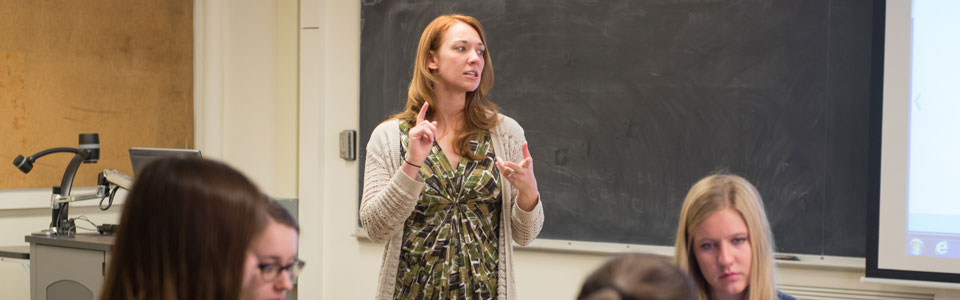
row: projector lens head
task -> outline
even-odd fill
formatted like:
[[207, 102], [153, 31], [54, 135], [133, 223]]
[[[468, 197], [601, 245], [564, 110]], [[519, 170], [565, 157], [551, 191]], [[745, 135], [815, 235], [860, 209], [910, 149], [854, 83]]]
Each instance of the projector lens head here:
[[22, 155], [18, 155], [13, 162], [14, 166], [16, 166], [19, 170], [25, 174], [29, 173], [32, 170], [33, 166], [32, 159], [23, 157]]
[[94, 163], [98, 162], [100, 155], [100, 150], [99, 135], [96, 133], [85, 133], [79, 135], [79, 149], [83, 155], [85, 159], [84, 160], [85, 163]]

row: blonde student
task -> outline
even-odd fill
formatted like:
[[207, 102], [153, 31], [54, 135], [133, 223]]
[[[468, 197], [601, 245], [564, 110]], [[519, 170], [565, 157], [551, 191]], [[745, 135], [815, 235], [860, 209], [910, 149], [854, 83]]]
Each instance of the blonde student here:
[[775, 266], [773, 260], [774, 245], [771, 230], [766, 217], [760, 195], [752, 184], [740, 176], [729, 174], [714, 174], [699, 180], [689, 191], [683, 203], [675, 245], [675, 263], [693, 278], [697, 288], [698, 299], [723, 300], [733, 299], [764, 300], [796, 300], [791, 296], [777, 291], [775, 284]]

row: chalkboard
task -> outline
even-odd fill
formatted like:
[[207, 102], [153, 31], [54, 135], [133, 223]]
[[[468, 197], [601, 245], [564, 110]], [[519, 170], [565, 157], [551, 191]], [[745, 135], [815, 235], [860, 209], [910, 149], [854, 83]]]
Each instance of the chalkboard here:
[[720, 169], [742, 175], [755, 184], [761, 192], [774, 233], [778, 252], [864, 257], [867, 184], [872, 1], [789, 0], [721, 1], [552, 0], [478, 1], [373, 0], [362, 3], [360, 131], [361, 168], [365, 145], [374, 126], [403, 107], [418, 40], [423, 28], [437, 15], [454, 12], [474, 16], [484, 25], [497, 81], [489, 97], [524, 127], [534, 160], [546, 219], [540, 238], [673, 246], [681, 203], [689, 187], [698, 179]]

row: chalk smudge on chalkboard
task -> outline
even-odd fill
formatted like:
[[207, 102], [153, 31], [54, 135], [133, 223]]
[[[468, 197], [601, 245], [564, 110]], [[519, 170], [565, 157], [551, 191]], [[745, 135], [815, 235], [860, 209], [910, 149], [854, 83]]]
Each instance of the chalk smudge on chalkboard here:
[[555, 151], [555, 164], [558, 166], [563, 166], [567, 164], [567, 156], [568, 150], [566, 149], [559, 149]]

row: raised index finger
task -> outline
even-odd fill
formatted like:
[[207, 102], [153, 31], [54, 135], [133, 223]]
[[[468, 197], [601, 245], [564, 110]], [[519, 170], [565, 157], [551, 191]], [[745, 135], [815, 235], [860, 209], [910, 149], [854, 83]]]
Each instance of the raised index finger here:
[[522, 162], [521, 163], [521, 167], [527, 168], [532, 162], [532, 158], [529, 150], [527, 141], [522, 144], [522, 153], [524, 158]]
[[417, 117], [417, 124], [418, 124], [425, 120], [425, 117], [429, 106], [430, 105], [426, 102], [425, 101], [421, 108]]

